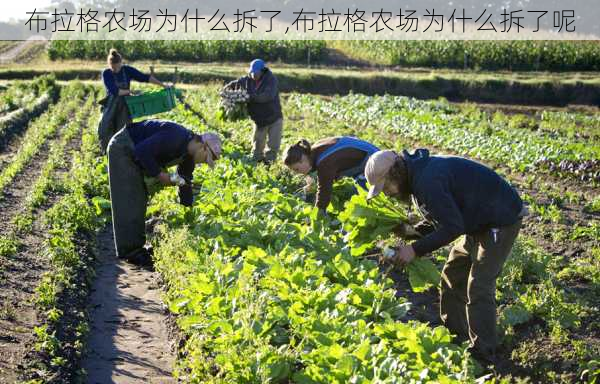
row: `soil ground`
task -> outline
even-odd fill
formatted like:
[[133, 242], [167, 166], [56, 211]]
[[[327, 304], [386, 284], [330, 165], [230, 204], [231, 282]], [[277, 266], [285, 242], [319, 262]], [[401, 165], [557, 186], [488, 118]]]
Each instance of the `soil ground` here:
[[116, 258], [112, 230], [109, 226], [98, 235], [98, 257], [96, 269], [96, 278], [89, 304], [90, 322], [90, 336], [88, 340], [88, 352], [82, 364], [88, 375], [87, 382], [91, 384], [120, 383], [174, 383], [171, 373], [174, 360], [168, 332], [168, 314], [162, 303], [156, 273], [134, 266]]

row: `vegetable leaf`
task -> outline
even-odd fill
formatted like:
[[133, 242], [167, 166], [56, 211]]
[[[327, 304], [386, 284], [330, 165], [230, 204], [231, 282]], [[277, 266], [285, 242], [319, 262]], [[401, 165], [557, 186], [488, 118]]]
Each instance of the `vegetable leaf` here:
[[410, 262], [406, 267], [410, 284], [414, 292], [422, 292], [430, 288], [439, 284], [440, 278], [440, 273], [434, 263], [427, 259], [421, 258], [417, 258]]

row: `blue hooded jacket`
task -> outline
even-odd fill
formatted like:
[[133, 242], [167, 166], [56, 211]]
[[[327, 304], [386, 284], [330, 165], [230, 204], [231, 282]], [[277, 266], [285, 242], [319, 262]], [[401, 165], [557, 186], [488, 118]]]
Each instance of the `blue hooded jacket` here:
[[448, 244], [463, 234], [471, 234], [497, 227], [515, 224], [524, 205], [516, 190], [494, 171], [479, 163], [459, 157], [429, 156], [429, 150], [419, 149], [412, 155], [404, 150], [403, 155], [408, 173], [408, 180], [413, 198], [426, 219], [434, 224], [436, 230], [412, 244], [416, 253], [420, 255], [428, 253]]
[[244, 76], [237, 80], [230, 82], [227, 87], [235, 85], [240, 86], [247, 90], [250, 95], [247, 106], [249, 115], [259, 128], [272, 124], [283, 117], [278, 85], [278, 81], [274, 74], [266, 67], [258, 84], [248, 76]]

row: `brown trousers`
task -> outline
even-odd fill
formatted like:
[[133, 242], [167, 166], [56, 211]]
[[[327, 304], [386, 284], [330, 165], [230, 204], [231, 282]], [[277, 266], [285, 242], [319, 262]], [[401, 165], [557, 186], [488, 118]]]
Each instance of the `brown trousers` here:
[[463, 340], [470, 340], [472, 346], [480, 353], [487, 357], [493, 357], [497, 345], [496, 324], [496, 281], [519, 233], [522, 221], [520, 218], [516, 224], [500, 228], [495, 240], [491, 230], [476, 234], [463, 236], [453, 248], [442, 272], [440, 303], [440, 317], [449, 330]]

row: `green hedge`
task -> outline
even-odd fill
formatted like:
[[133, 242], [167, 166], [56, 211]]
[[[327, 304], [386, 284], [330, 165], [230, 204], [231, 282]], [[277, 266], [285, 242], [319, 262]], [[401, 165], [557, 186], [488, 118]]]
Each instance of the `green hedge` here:
[[82, 40], [76, 41], [56, 40], [51, 42], [48, 51], [49, 58], [53, 60], [68, 59], [105, 60], [110, 49], [115, 48], [119, 50], [127, 60], [156, 60], [179, 61], [207, 62], [218, 61], [249, 61], [258, 57], [271, 61], [281, 60], [287, 62], [307, 62], [309, 54], [311, 62], [320, 61], [326, 57], [326, 45], [324, 41], [280, 41], [262, 40], [258, 41], [238, 40], [160, 41], [130, 41]]

